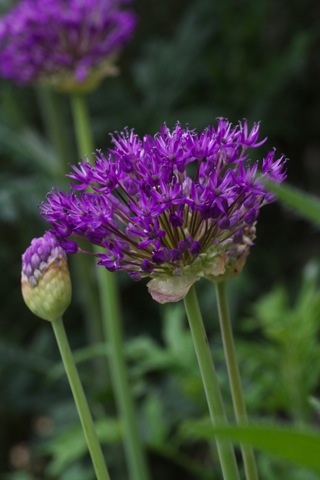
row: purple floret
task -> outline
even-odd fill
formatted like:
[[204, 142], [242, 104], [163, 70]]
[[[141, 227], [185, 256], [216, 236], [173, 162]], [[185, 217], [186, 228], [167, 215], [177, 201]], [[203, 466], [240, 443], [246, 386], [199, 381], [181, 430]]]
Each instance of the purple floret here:
[[254, 238], [254, 226], [262, 206], [272, 201], [261, 180], [266, 179], [279, 183], [285, 179], [284, 158], [275, 159], [274, 149], [263, 159], [259, 171], [259, 162], [250, 162], [250, 149], [259, 147], [265, 140], [259, 141], [259, 123], [249, 130], [246, 120], [234, 126], [225, 119], [218, 119], [217, 126], [209, 126], [199, 133], [178, 123], [171, 131], [165, 124], [154, 136], [138, 137], [133, 130], [115, 134], [112, 138], [113, 144], [106, 155], [98, 150], [94, 166], [83, 160], [69, 175], [72, 181], [70, 192], [66, 194], [53, 189], [41, 206], [41, 214], [52, 226], [55, 233], [63, 242], [85, 240], [105, 248], [105, 252], [98, 255], [100, 264], [112, 271], [123, 270], [136, 279], [147, 276], [155, 278], [165, 275], [218, 275], [228, 263], [228, 255], [235, 261], [251, 245]]

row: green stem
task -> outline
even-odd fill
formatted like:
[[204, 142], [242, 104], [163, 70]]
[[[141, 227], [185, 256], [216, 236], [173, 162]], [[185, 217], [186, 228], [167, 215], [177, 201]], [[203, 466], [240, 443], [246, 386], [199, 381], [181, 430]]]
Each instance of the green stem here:
[[[97, 271], [104, 333], [110, 344], [110, 369], [112, 382], [119, 413], [122, 419], [124, 430], [124, 443], [131, 480], [148, 480], [149, 476], [146, 460], [139, 436], [134, 404], [130, 389], [127, 369], [124, 354], [121, 325], [121, 320], [118, 289], [116, 282], [116, 276], [102, 267], [98, 267]], [[86, 104], [85, 99], [82, 95], [73, 95], [71, 100], [80, 157], [93, 151], [93, 144], [91, 136], [89, 117]], [[95, 248], [94, 250], [97, 254], [100, 250]]]
[[110, 478], [104, 459], [99, 441], [95, 429], [84, 391], [81, 383], [67, 338], [63, 323], [62, 318], [57, 318], [52, 324], [60, 352], [66, 372], [73, 395], [89, 450], [96, 475], [97, 480], [110, 480]]
[[[220, 422], [226, 423], [227, 421], [216, 372], [213, 361], [200, 310], [195, 289], [196, 288], [192, 286], [184, 300], [184, 302], [199, 366], [208, 405], [213, 426]], [[239, 480], [239, 474], [232, 445], [224, 441], [216, 441], [224, 480]]]
[[[147, 480], [149, 476], [147, 468], [146, 461], [139, 437], [138, 427], [135, 414], [134, 404], [130, 390], [126, 365], [123, 350], [122, 328], [121, 327], [119, 305], [118, 290], [114, 280], [114, 274], [99, 267], [98, 272], [100, 291], [101, 297], [106, 299], [102, 301], [102, 311], [104, 320], [105, 336], [109, 340], [110, 354], [110, 364], [111, 378], [116, 398], [117, 403], [124, 427], [124, 444], [130, 472], [130, 477], [133, 480]], [[108, 299], [105, 293], [108, 292]]]
[[[94, 150], [93, 142], [89, 117], [86, 100], [83, 94], [73, 94], [71, 97], [71, 102], [75, 131], [78, 149], [78, 152], [81, 157], [92, 154]], [[89, 158], [90, 162], [92, 159], [90, 156]]]
[[71, 148], [69, 144], [63, 114], [61, 111], [61, 107], [62, 107], [59, 96], [50, 87], [44, 86], [37, 86], [37, 93], [47, 136], [56, 152], [59, 160], [59, 172], [61, 177], [66, 173], [68, 164], [72, 157], [71, 152]]
[[[74, 269], [77, 276], [80, 280], [78, 289], [79, 291], [80, 302], [82, 303], [85, 322], [86, 331], [90, 344], [95, 344], [101, 342], [103, 335], [101, 325], [101, 314], [98, 301], [97, 286], [96, 278], [92, 263], [92, 259], [85, 255], [77, 255], [77, 258], [72, 257], [72, 266]], [[100, 373], [106, 374], [106, 370], [100, 361], [95, 362], [96, 371]]]
[[[219, 317], [222, 337], [227, 367], [235, 414], [237, 423], [248, 423], [246, 409], [237, 359], [232, 330], [228, 305], [226, 282], [218, 282], [216, 285], [216, 290], [218, 305]], [[255, 459], [252, 448], [247, 446], [242, 446], [241, 448], [245, 471], [247, 480], [258, 480], [258, 474]]]

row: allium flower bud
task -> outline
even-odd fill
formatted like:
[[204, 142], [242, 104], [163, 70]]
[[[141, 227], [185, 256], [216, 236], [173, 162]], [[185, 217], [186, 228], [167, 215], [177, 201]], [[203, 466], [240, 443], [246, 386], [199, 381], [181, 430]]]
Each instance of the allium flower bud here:
[[51, 232], [46, 232], [43, 237], [33, 239], [30, 245], [22, 257], [22, 275], [21, 279], [22, 293], [25, 302], [29, 309], [36, 315], [44, 320], [53, 321], [61, 317], [68, 307], [71, 300], [71, 282], [67, 262], [67, 258], [65, 250], [60, 246], [55, 236]]

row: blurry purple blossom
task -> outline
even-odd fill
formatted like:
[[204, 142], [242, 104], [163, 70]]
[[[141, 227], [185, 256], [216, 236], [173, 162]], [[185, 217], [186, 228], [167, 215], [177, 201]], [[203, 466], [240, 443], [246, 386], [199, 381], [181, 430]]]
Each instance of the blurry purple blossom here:
[[0, 19], [0, 74], [19, 83], [42, 81], [52, 83], [60, 87], [71, 84], [85, 83], [92, 73], [95, 82], [115, 69], [112, 64], [115, 55], [131, 37], [136, 24], [136, 18], [132, 11], [122, 9], [128, 2], [124, 0], [20, 0], [5, 16]]
[[249, 132], [246, 120], [234, 126], [225, 119], [218, 119], [218, 127], [210, 126], [200, 133], [178, 123], [172, 131], [165, 124], [154, 137], [147, 135], [140, 139], [132, 130], [112, 135], [113, 145], [106, 156], [98, 150], [94, 166], [83, 160], [69, 175], [73, 182], [69, 194], [51, 190], [41, 208], [42, 216], [51, 223], [55, 234], [69, 253], [76, 252], [75, 241], [84, 239], [105, 249], [104, 253], [98, 254], [99, 264], [111, 271], [123, 270], [136, 280], [147, 276], [152, 278], [148, 285], [151, 294], [158, 302], [176, 301], [183, 297], [193, 283], [202, 277], [218, 281], [240, 272], [255, 237], [255, 223], [261, 207], [273, 200], [263, 185], [263, 178], [280, 183], [285, 177], [284, 164], [286, 160], [282, 157], [276, 159], [274, 149], [261, 161], [261, 171], [258, 170], [258, 162], [251, 163], [249, 153], [250, 149], [259, 147], [264, 141], [258, 140], [259, 124], [255, 124]]

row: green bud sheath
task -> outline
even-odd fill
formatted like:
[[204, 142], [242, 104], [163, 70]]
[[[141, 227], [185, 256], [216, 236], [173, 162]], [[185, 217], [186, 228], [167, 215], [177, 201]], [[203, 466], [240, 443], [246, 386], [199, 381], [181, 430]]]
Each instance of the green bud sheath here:
[[53, 321], [62, 316], [70, 304], [72, 289], [66, 254], [63, 248], [59, 245], [57, 240], [50, 232], [46, 232], [44, 236], [39, 238], [33, 239], [31, 244], [22, 257], [22, 275], [21, 279], [22, 293], [25, 302], [28, 307], [34, 314], [43, 319], [49, 321]]

